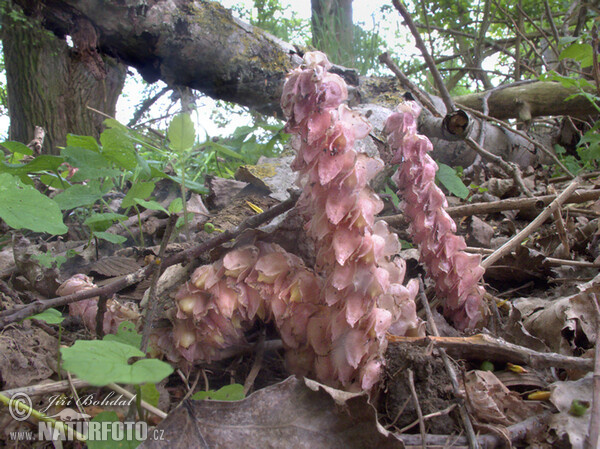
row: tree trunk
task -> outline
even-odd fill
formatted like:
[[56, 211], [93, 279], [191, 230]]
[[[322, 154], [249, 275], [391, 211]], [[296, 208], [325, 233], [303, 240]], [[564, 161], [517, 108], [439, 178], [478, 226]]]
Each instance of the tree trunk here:
[[[580, 94], [568, 100], [567, 98], [578, 93], [578, 89], [574, 87], [567, 88], [556, 82], [543, 82], [539, 81], [515, 86], [508, 86], [495, 89], [488, 98], [489, 112], [490, 116], [500, 119], [516, 118], [526, 122], [535, 117], [544, 116], [568, 115], [579, 118], [585, 119], [590, 115], [598, 113], [589, 100]], [[482, 100], [489, 92], [482, 92], [474, 94], [466, 95], [453, 98], [454, 102], [482, 112]]]
[[[60, 146], [65, 146], [67, 133], [99, 137], [105, 117], [88, 109], [87, 105], [114, 117], [118, 97], [123, 87], [127, 68], [108, 57], [101, 59], [97, 53], [94, 60], [92, 50], [84, 48], [70, 48], [64, 40], [45, 30], [38, 19], [30, 17], [26, 20], [19, 8], [11, 5], [11, 11], [2, 17], [2, 37], [7, 80], [8, 102], [10, 121], [9, 139], [27, 143], [33, 138], [35, 126], [41, 126], [46, 132], [42, 153], [58, 154]], [[82, 21], [74, 35], [85, 33], [86, 26]]]
[[311, 0], [312, 16], [311, 14], [312, 40], [314, 46], [328, 55], [332, 61], [338, 64], [350, 67], [354, 66], [353, 39], [352, 0]]

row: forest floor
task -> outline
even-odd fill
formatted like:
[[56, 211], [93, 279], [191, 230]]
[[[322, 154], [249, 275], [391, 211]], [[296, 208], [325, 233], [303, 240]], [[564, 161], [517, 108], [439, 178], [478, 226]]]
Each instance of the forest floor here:
[[[427, 337], [389, 337], [385, 378], [371, 395], [347, 393], [321, 386], [312, 381], [289, 378], [284, 367], [281, 342], [272, 324], [257, 324], [247, 332], [248, 346], [234, 348], [226, 359], [177, 371], [161, 381], [122, 391], [111, 381], [109, 386], [93, 386], [62, 369], [58, 348], [95, 338], [95, 330], [103, 331], [103, 319], [70, 317], [68, 303], [55, 298], [58, 286], [73, 275], [84, 274], [103, 290], [99, 297], [130, 305], [120, 311], [138, 321], [152, 285], [160, 306], [152, 321], [157, 326], [168, 321], [166, 310], [172, 307], [172, 295], [194, 268], [219, 258], [246, 226], [242, 239], [270, 239], [309, 262], [314, 258], [298, 217], [291, 211], [283, 221], [276, 215], [293, 206], [293, 201], [262, 220], [260, 213], [280, 204], [258, 177], [246, 173], [243, 182], [215, 178], [210, 182], [211, 196], [204, 198], [192, 193], [187, 206], [193, 214], [187, 231], [181, 227], [170, 234], [173, 221], [162, 211], [148, 210], [111, 230], [129, 239], [122, 246], [102, 241], [88, 242], [74, 216], [69, 218], [69, 232], [65, 238], [44, 239], [40, 234], [16, 234], [0, 253], [0, 390], [5, 397], [18, 394], [29, 399], [31, 408], [63, 421], [131, 418], [137, 411], [158, 441], [146, 441], [141, 447], [166, 447], [160, 438], [168, 438], [168, 447], [305, 447], [310, 448], [422, 447], [424, 437], [426, 447], [469, 447], [475, 438], [481, 447], [583, 447], [592, 416], [598, 412], [598, 359], [594, 373], [594, 350], [598, 350], [600, 311], [597, 298], [600, 291], [599, 203], [598, 172], [584, 176], [570, 194], [560, 195], [575, 181], [531, 171], [523, 176], [535, 198], [527, 198], [509, 179], [489, 178], [465, 201], [452, 197], [448, 210], [468, 244], [468, 251], [488, 257], [502, 247], [501, 257], [486, 266], [484, 280], [488, 318], [484, 328], [462, 334], [447, 323], [416, 248], [407, 247], [400, 255], [407, 261], [407, 279], [422, 275], [425, 284], [417, 303], [419, 316], [427, 323]], [[51, 442], [39, 435], [39, 420], [33, 417], [23, 420], [14, 407], [0, 407], [0, 447], [86, 447], [79, 441]], [[401, 210], [385, 194], [386, 206], [381, 216], [403, 240], [410, 240]], [[166, 209], [180, 187], [163, 181], [156, 198]], [[88, 447], [135, 447], [121, 442], [89, 442]], [[225, 400], [248, 397], [241, 401], [189, 401], [192, 396]], [[50, 303], [59, 315], [43, 313], [34, 319], [23, 319], [47, 309]], [[138, 338], [136, 329], [121, 328], [118, 335]], [[163, 263], [161, 279], [150, 275], [159, 260]], [[145, 400], [142, 404], [129, 400], [135, 394]], [[64, 418], [64, 410], [77, 415]], [[266, 218], [277, 218], [265, 226]]]

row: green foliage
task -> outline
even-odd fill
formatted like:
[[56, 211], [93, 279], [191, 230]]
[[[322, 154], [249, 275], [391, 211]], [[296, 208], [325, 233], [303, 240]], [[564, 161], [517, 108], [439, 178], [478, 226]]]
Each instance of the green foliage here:
[[52, 234], [63, 234], [67, 232], [67, 228], [64, 224], [60, 210], [56, 203], [30, 186], [25, 185], [17, 179], [5, 172], [0, 175], [0, 217], [11, 227], [15, 229], [29, 229], [36, 232], [46, 232]]
[[151, 383], [147, 383], [140, 386], [141, 395], [142, 395], [141, 399], [157, 408], [160, 397], [159, 391], [157, 389], [155, 384]]
[[[106, 437], [106, 439], [95, 440], [90, 438], [86, 442], [88, 449], [134, 449], [140, 445], [141, 441], [137, 441], [135, 438], [135, 432], [131, 432], [130, 436], [126, 430], [127, 429], [116, 430], [117, 433], [113, 434], [114, 425], [106, 426], [109, 430], [106, 434], [102, 433], [102, 438]], [[94, 422], [102, 422], [119, 423], [117, 425], [123, 425], [120, 421], [118, 415], [113, 411], [104, 411], [97, 414], [91, 421]]]
[[126, 321], [119, 324], [118, 329], [116, 334], [108, 334], [104, 336], [103, 340], [108, 341], [115, 341], [132, 346], [135, 348], [139, 348], [141, 343], [142, 337], [136, 330], [134, 324], [128, 321]]
[[60, 255], [55, 256], [49, 252], [48, 253], [36, 254], [32, 254], [32, 258], [38, 261], [41, 266], [47, 268], [51, 268], [54, 266], [58, 269], [68, 259], [64, 256]]
[[438, 163], [439, 170], [436, 174], [436, 180], [440, 183], [452, 194], [462, 199], [466, 199], [469, 194], [469, 189], [466, 187], [454, 168], [442, 163]]
[[207, 399], [223, 401], [238, 401], [244, 399], [244, 389], [243, 385], [237, 384], [231, 384], [222, 387], [218, 390], [201, 391], [194, 394], [190, 399], [197, 400], [205, 400]]
[[25, 319], [34, 319], [43, 321], [49, 324], [61, 324], [64, 319], [61, 312], [54, 308], [50, 308], [38, 314], [31, 316]]
[[[172, 373], [173, 369], [170, 365], [159, 360], [143, 358], [146, 354], [132, 346], [118, 341], [102, 340], [85, 341], [77, 340], [74, 345], [68, 348], [61, 348], [64, 369], [72, 372], [80, 378], [95, 386], [102, 386], [111, 383], [138, 384], [150, 382], [155, 383], [160, 381]], [[142, 359], [131, 364], [127, 362], [133, 357]]]

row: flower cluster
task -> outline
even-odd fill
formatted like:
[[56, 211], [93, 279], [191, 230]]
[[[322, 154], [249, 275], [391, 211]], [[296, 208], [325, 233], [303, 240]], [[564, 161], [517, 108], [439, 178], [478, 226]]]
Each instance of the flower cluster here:
[[478, 284], [485, 270], [480, 264], [481, 259], [479, 255], [469, 254], [464, 251], [466, 244], [462, 237], [456, 235], [456, 225], [444, 208], [448, 206], [445, 195], [435, 184], [435, 176], [438, 166], [428, 154], [432, 149], [432, 144], [426, 137], [417, 133], [417, 118], [421, 108], [414, 102], [407, 102], [400, 105], [388, 119], [385, 126], [390, 146], [396, 152], [391, 162], [401, 164], [393, 177], [406, 204], [404, 212], [410, 219], [413, 239], [419, 246], [421, 257], [428, 269], [429, 274], [435, 282], [437, 294], [444, 302], [444, 314], [460, 329], [473, 328], [481, 324], [484, 315], [482, 301], [484, 289]]
[[274, 244], [261, 242], [233, 249], [222, 259], [196, 270], [189, 281], [176, 293], [177, 310], [172, 334], [154, 334], [153, 344], [175, 361], [180, 355], [188, 362], [219, 359], [225, 348], [244, 342], [244, 332], [256, 318], [266, 321], [273, 320], [280, 332], [286, 353], [286, 363], [289, 370], [297, 375], [310, 375], [327, 384], [352, 389], [371, 389], [380, 377], [387, 332], [402, 334], [418, 333], [421, 328], [414, 301], [418, 286], [415, 280], [403, 285], [405, 262], [394, 258], [400, 248], [397, 237], [390, 233], [385, 222], [374, 220], [383, 203], [367, 185], [382, 167], [382, 162], [354, 151], [354, 141], [368, 135], [370, 125], [342, 104], [347, 95], [346, 84], [336, 75], [328, 73], [329, 63], [322, 53], [307, 53], [304, 65], [290, 74], [284, 87], [282, 108], [288, 118], [287, 131], [293, 135], [293, 146], [298, 153], [292, 167], [300, 173], [299, 182], [304, 190], [298, 204], [307, 220], [306, 229], [317, 250], [315, 270], [308, 269], [300, 259]]
[[324, 368], [319, 376], [320, 380], [330, 380], [322, 374], [331, 373], [346, 387], [357, 381], [362, 389], [369, 389], [377, 379], [381, 368], [382, 354], [386, 344], [385, 333], [390, 330], [401, 335], [418, 332], [419, 327], [414, 300], [418, 285], [414, 279], [406, 287], [402, 285], [405, 271], [404, 260], [392, 258], [400, 249], [397, 236], [389, 232], [386, 222], [374, 220], [383, 207], [381, 200], [368, 186], [369, 181], [382, 169], [382, 162], [354, 150], [354, 142], [367, 136], [371, 126], [342, 103], [347, 97], [346, 85], [339, 76], [327, 72], [330, 65], [324, 54], [316, 52], [305, 55], [304, 66], [292, 72], [287, 79], [282, 96], [282, 109], [288, 118], [287, 131], [292, 134], [292, 145], [298, 153], [292, 167], [299, 171], [303, 193], [298, 204], [308, 220], [305, 228], [317, 247], [316, 269], [325, 273], [325, 278], [321, 296], [332, 318], [324, 317], [320, 339], [329, 351], [327, 355], [319, 355], [317, 363]]
[[[132, 303], [122, 304], [114, 299], [108, 299], [106, 303], [106, 310], [103, 317], [103, 330], [105, 334], [117, 332], [119, 324], [125, 321], [130, 321], [134, 323], [139, 322], [140, 314], [136, 304]], [[93, 332], [96, 330], [96, 317], [98, 310], [98, 297], [94, 297], [69, 304], [69, 315], [81, 317], [86, 328]], [[76, 274], [61, 284], [57, 291], [58, 296], [65, 296], [97, 287], [89, 277], [82, 274]]]

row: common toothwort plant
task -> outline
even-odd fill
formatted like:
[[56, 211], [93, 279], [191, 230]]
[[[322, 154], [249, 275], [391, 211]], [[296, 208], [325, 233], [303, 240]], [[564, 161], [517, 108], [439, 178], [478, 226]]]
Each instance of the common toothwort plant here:
[[371, 126], [341, 103], [347, 98], [346, 85], [340, 77], [327, 71], [330, 65], [323, 53], [306, 53], [303, 65], [288, 76], [282, 96], [282, 108], [288, 118], [287, 131], [293, 135], [292, 147], [298, 152], [292, 167], [299, 172], [299, 182], [304, 190], [298, 204], [307, 219], [306, 229], [317, 250], [315, 270], [308, 269], [300, 259], [272, 243], [258, 243], [235, 248], [222, 259], [197, 269], [176, 295], [177, 310], [172, 332], [155, 333], [152, 343], [174, 361], [182, 357], [188, 362], [218, 359], [224, 348], [244, 342], [244, 332], [256, 318], [274, 321], [282, 336], [288, 369], [295, 374], [313, 376], [324, 383], [349, 389], [371, 389], [380, 377], [387, 332], [403, 335], [420, 333], [422, 327], [416, 315], [414, 298], [419, 287], [414, 279], [404, 286], [405, 262], [394, 257], [400, 248], [397, 237], [389, 231], [385, 222], [374, 220], [383, 203], [367, 184], [382, 167], [382, 162], [354, 151], [354, 141], [368, 135]]
[[484, 316], [482, 299], [484, 290], [479, 284], [484, 272], [479, 255], [465, 253], [466, 243], [462, 237], [456, 235], [456, 225], [445, 209], [447, 202], [444, 194], [435, 183], [435, 176], [438, 166], [428, 153], [432, 150], [432, 145], [428, 138], [417, 133], [417, 119], [421, 109], [415, 102], [409, 101], [398, 106], [397, 110], [388, 118], [385, 127], [391, 148], [396, 151], [391, 162], [400, 164], [393, 178], [399, 189], [398, 193], [405, 201], [404, 213], [409, 217], [413, 241], [418, 244], [422, 259], [426, 264], [429, 274], [434, 281], [437, 294], [443, 300], [445, 316], [451, 320], [458, 329], [474, 328], [481, 324]]

